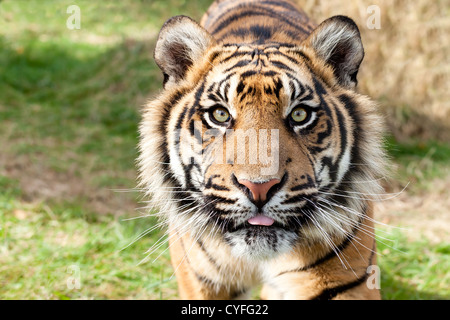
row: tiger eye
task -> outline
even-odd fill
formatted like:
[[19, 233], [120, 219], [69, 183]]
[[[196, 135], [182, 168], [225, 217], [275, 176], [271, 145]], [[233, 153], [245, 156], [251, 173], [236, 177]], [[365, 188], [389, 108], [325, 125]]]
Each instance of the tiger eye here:
[[291, 118], [296, 122], [300, 122], [304, 121], [307, 117], [308, 114], [307, 113], [305, 109], [301, 107], [297, 107], [293, 109], [291, 113]]
[[228, 110], [222, 107], [218, 107], [213, 110], [212, 114], [214, 118], [217, 122], [223, 123], [227, 122], [230, 118], [230, 114], [229, 114]]

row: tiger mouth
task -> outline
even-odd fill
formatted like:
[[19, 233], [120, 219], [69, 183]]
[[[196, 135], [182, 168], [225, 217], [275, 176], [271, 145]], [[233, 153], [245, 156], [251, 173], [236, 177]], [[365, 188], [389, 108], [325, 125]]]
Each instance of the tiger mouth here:
[[232, 224], [229, 226], [227, 232], [232, 233], [242, 230], [247, 230], [263, 234], [266, 234], [282, 230], [287, 231], [293, 232], [292, 231], [298, 230], [299, 225], [288, 224], [284, 224], [279, 222], [275, 220], [270, 226], [264, 225], [257, 225], [249, 223], [248, 220], [244, 222], [236, 225]]
[[255, 225], [250, 224], [247, 220], [246, 222], [240, 224], [236, 226], [231, 227], [228, 231], [232, 233], [241, 230], [245, 229], [248, 230], [256, 230], [254, 231], [260, 230], [265, 232], [277, 229], [286, 229], [286, 226], [285, 226], [278, 222], [274, 222], [271, 226]]

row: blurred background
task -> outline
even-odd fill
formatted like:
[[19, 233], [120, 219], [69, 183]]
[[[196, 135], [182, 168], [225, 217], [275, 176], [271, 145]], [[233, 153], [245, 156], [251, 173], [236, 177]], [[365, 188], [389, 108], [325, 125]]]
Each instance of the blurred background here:
[[[164, 21], [174, 15], [183, 14], [199, 20], [212, 1], [162, 0], [121, 1], [55, 0], [2, 0], [0, 4], [0, 299], [177, 299], [176, 286], [163, 231], [150, 229], [158, 222], [152, 217], [138, 218], [147, 212], [141, 195], [134, 190], [136, 183], [137, 130], [140, 108], [161, 89], [162, 76], [152, 58], [156, 37]], [[332, 15], [343, 14], [352, 17], [360, 28], [366, 54], [359, 75], [359, 91], [377, 100], [387, 123], [386, 147], [392, 160], [392, 178], [385, 180], [386, 200], [377, 203], [378, 237], [378, 259], [381, 269], [381, 286], [384, 299], [450, 299], [450, 57], [450, 7], [447, 0], [429, 1], [386, 0], [332, 1], [305, 0], [297, 2], [318, 23]], [[367, 22], [373, 12], [366, 11], [373, 4], [380, 9], [380, 29], [369, 28]], [[79, 28], [73, 28], [73, 11], [66, 12], [73, 3], [80, 8]], [[158, 239], [162, 239], [151, 254], [145, 253]]]

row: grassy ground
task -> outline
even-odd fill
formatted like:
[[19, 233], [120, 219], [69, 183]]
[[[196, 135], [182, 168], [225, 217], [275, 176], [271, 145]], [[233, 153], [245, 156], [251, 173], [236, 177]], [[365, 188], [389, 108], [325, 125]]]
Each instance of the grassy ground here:
[[[116, 191], [131, 190], [136, 184], [135, 159], [140, 106], [161, 87], [162, 78], [151, 57], [158, 29], [168, 17], [178, 14], [187, 14], [198, 20], [210, 1], [164, 1], [106, 2], [76, 1], [81, 10], [81, 30], [70, 30], [66, 28], [67, 8], [73, 1], [4, 0], [0, 5], [0, 299], [61, 299], [138, 298], [165, 299], [176, 298], [176, 285], [165, 244], [139, 265], [147, 256], [146, 252], [164, 233], [159, 230], [144, 232], [157, 222], [151, 218], [130, 219], [144, 213], [139, 193]], [[432, 121], [428, 131], [410, 129], [412, 123], [420, 123], [421, 114], [413, 99], [409, 100], [369, 81], [374, 76], [383, 84], [383, 73], [373, 73], [370, 59], [380, 59], [372, 42], [366, 48], [367, 64], [360, 76], [361, 90], [381, 100], [383, 109], [392, 104], [394, 111], [385, 111], [387, 115], [393, 115], [389, 126], [395, 126], [394, 134], [386, 143], [398, 173], [395, 180], [387, 185], [388, 192], [400, 191], [409, 181], [409, 187], [400, 196], [379, 204], [379, 220], [408, 229], [393, 232], [387, 236], [391, 241], [379, 243], [382, 288], [384, 299], [450, 299], [450, 245], [449, 234], [450, 146], [443, 137], [442, 129], [428, 135], [448, 120], [432, 108], [426, 123]], [[411, 89], [418, 101], [432, 100], [431, 106], [443, 96], [440, 83], [433, 77], [426, 79], [426, 86], [436, 85], [434, 91], [422, 94]], [[391, 41], [386, 30], [379, 37], [362, 30], [370, 40]], [[429, 57], [426, 51], [424, 68], [442, 57]], [[438, 1], [435, 6], [417, 9], [433, 12], [442, 4]], [[356, 12], [363, 5], [359, 3], [349, 7]], [[331, 8], [323, 8], [322, 14], [334, 14]], [[81, 288], [72, 288], [73, 280], [80, 282]], [[307, 1], [307, 9], [319, 4]], [[386, 10], [384, 2], [380, 2], [381, 10]], [[441, 120], [433, 126], [436, 116]], [[134, 239], [143, 233], [142, 237], [133, 243]], [[442, 79], [440, 70], [435, 76]], [[409, 6], [407, 12], [415, 12]]]

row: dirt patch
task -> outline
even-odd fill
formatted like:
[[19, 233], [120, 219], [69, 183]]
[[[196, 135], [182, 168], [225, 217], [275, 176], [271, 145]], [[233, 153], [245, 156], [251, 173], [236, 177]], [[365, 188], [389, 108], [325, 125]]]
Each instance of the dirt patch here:
[[26, 156], [16, 156], [12, 157], [4, 153], [0, 155], [0, 174], [7, 177], [18, 181], [23, 200], [31, 203], [42, 202], [44, 203], [50, 201], [56, 203], [70, 202], [73, 203], [79, 201], [81, 206], [92, 212], [103, 214], [111, 214], [118, 215], [133, 214], [138, 206], [137, 201], [133, 200], [139, 196], [133, 192], [128, 193], [118, 192], [113, 188], [99, 188], [94, 186], [87, 177], [81, 177], [71, 172], [57, 172], [47, 167], [45, 163], [45, 157], [33, 156], [33, 159]]
[[425, 237], [434, 243], [446, 242], [450, 244], [450, 175], [441, 179], [436, 179], [430, 182], [431, 188], [419, 193], [409, 191], [407, 187], [402, 193], [394, 198], [376, 203], [376, 220], [394, 226], [400, 226], [406, 229], [404, 231], [411, 240], [418, 240]]

